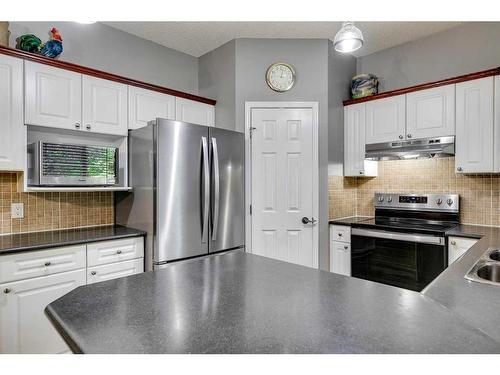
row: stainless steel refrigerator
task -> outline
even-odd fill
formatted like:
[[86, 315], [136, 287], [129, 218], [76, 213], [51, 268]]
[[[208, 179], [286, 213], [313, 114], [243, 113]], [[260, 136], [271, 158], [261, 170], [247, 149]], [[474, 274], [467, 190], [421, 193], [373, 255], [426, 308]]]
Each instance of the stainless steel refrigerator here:
[[232, 249], [244, 247], [245, 214], [244, 203], [244, 135], [238, 132], [163, 119], [158, 119], [151, 122], [145, 127], [129, 132], [129, 182], [133, 189], [132, 193], [117, 196], [116, 213], [116, 223], [144, 230], [148, 233], [146, 243], [146, 270], [161, 268], [170, 262]]

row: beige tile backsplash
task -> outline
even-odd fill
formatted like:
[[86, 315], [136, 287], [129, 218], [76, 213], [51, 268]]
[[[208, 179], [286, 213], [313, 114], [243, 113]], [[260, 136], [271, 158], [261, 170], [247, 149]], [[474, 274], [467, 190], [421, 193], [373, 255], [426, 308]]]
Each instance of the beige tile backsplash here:
[[[0, 172], [0, 234], [40, 231], [72, 228], [110, 224], [114, 224], [113, 192], [50, 192], [24, 193], [18, 191], [18, 178], [22, 178], [20, 174]], [[24, 219], [11, 219], [11, 203], [24, 203]]]
[[493, 174], [470, 175], [456, 174], [455, 169], [454, 158], [444, 158], [440, 159], [428, 159], [393, 161], [379, 161], [379, 176], [372, 178], [352, 178], [336, 176], [329, 176], [329, 213], [330, 219], [345, 217], [355, 215], [365, 215], [372, 216], [374, 212], [372, 200], [375, 192], [410, 193], [455, 193], [460, 195], [460, 219], [461, 223], [500, 226], [500, 176]]

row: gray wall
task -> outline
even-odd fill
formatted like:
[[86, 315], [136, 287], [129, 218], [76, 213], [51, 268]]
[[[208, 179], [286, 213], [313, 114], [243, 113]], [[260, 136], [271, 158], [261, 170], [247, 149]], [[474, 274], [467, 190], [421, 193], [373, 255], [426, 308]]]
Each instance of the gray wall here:
[[236, 40], [231, 41], [204, 55], [199, 58], [199, 70], [198, 74], [199, 90], [199, 95], [215, 99], [217, 100], [216, 111], [216, 123], [217, 127], [229, 129], [235, 129], [235, 94], [236, 71], [235, 54]]
[[417, 40], [394, 47], [357, 59], [357, 73], [373, 73], [381, 79], [380, 91], [385, 91], [474, 72], [500, 66], [500, 21], [484, 23], [467, 23], [451, 29]]
[[49, 39], [49, 30], [54, 26], [58, 28], [63, 39], [63, 45], [64, 51], [60, 58], [62, 60], [125, 76], [150, 83], [194, 94], [198, 94], [198, 59], [194, 57], [172, 49], [167, 48], [157, 44], [99, 23], [87, 25], [70, 22], [10, 22], [10, 28], [11, 34], [9, 45], [14, 47], [16, 43], [15, 39], [23, 34], [31, 33], [36, 35], [44, 42]]
[[329, 48], [328, 69], [328, 137], [328, 175], [343, 176], [344, 146], [344, 110], [342, 101], [350, 97], [350, 89], [351, 77], [355, 75], [356, 69], [356, 59], [352, 56], [339, 53], [334, 50], [333, 43], [330, 42]]
[[[328, 51], [329, 41], [325, 39], [236, 39], [236, 90], [235, 113], [237, 130], [244, 131], [245, 111], [245, 101], [314, 101], [319, 103], [319, 218], [319, 264], [321, 269], [329, 269], [328, 232], [328, 91]], [[291, 64], [295, 69], [297, 74], [295, 86], [289, 91], [282, 93], [275, 92], [268, 87], [265, 78], [265, 73], [270, 64], [279, 61], [283, 61]]]

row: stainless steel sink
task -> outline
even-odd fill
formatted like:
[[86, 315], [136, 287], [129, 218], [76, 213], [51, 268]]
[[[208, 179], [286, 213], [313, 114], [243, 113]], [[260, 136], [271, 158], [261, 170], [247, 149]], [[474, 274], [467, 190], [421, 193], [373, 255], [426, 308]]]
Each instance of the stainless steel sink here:
[[494, 261], [499, 262], [500, 262], [500, 251], [498, 248], [497, 250], [489, 251], [489, 258]]
[[471, 281], [493, 285], [500, 286], [500, 249], [488, 249], [468, 272], [465, 276], [466, 279]]

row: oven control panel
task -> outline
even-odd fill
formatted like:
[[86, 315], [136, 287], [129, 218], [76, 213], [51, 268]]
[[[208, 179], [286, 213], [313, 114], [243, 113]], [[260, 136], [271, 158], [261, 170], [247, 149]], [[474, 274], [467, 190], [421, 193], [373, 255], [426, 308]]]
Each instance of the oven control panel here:
[[402, 209], [424, 211], [457, 212], [459, 212], [459, 194], [406, 194], [384, 193], [375, 193], [374, 202], [374, 206], [378, 209], [382, 208], [389, 209]]

